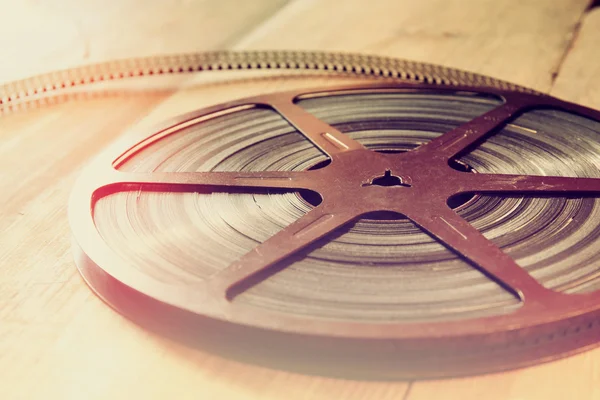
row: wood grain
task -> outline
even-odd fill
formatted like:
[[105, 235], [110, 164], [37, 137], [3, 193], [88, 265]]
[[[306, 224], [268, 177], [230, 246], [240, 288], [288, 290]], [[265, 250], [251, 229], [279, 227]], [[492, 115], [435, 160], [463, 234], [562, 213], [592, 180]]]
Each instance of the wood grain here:
[[582, 21], [580, 30], [575, 36], [571, 47], [564, 61], [551, 91], [552, 95], [594, 108], [600, 109], [600, 59], [598, 55], [600, 51], [598, 47], [600, 39], [600, 6], [586, 14]]
[[441, 398], [448, 399], [478, 399], [482, 398], [494, 400], [564, 399], [568, 398], [579, 399], [600, 399], [600, 351], [595, 350], [590, 352], [558, 361], [530, 368], [498, 374], [449, 380], [421, 382], [415, 382], [411, 387], [409, 400], [425, 400]]
[[247, 2], [232, 0], [218, 0], [180, 1], [174, 0], [154, 1], [123, 0], [119, 2], [62, 0], [54, 2], [45, 2], [0, 0], [2, 12], [2, 23], [0, 41], [0, 83], [25, 77], [34, 74], [71, 67], [83, 64], [121, 58], [147, 56], [156, 54], [204, 51], [226, 48], [235, 44], [246, 32], [277, 11], [288, 0], [263, 0]]
[[237, 44], [236, 48], [266, 49], [271, 48], [315, 49], [365, 52], [445, 65], [507, 80], [543, 91], [549, 90], [553, 74], [569, 44], [570, 37], [589, 0], [555, 1], [540, 0], [508, 1], [486, 0], [462, 0], [390, 1], [370, 0], [367, 7], [361, 0], [346, 0], [343, 7], [332, 1], [309, 0], [292, 2], [278, 12], [275, 17], [248, 34]]
[[[434, 399], [600, 399], [600, 349], [555, 362], [522, 370], [484, 376], [425, 382], [379, 382], [308, 376], [244, 363], [212, 354], [209, 349], [192, 348], [148, 332], [117, 314], [92, 294], [79, 277], [71, 257], [66, 208], [69, 193], [82, 165], [132, 125], [139, 129], [176, 114], [259, 91], [276, 91], [283, 87], [327, 84], [328, 79], [300, 76], [283, 79], [250, 79], [241, 74], [235, 84], [225, 84], [211, 74], [173, 79], [171, 90], [149, 91], [81, 100], [0, 117], [0, 376], [0, 399], [160, 399], [168, 397], [187, 399]], [[18, 62], [0, 64], [0, 82], [43, 71], [124, 56], [228, 47], [239, 49], [275, 48], [362, 51], [443, 64], [495, 76], [559, 95], [564, 98], [600, 108], [599, 71], [600, 11], [584, 13], [587, 0], [467, 1], [451, 0], [343, 2], [263, 0], [250, 2], [218, 1], [141, 2], [134, 0], [110, 3], [62, 1], [47, 5], [37, 2], [12, 2], [0, 30], [0, 57]], [[18, 33], [19, 43], [9, 38], [8, 33]], [[579, 21], [582, 28], [574, 35]]]

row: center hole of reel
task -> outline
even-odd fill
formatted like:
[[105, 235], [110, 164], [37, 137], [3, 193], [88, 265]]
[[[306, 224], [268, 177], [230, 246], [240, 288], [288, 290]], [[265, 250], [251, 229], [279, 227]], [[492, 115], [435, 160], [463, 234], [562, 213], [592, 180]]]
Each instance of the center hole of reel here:
[[[369, 182], [361, 184], [363, 187], [372, 185], [388, 187], [392, 186], [411, 187], [410, 184], [403, 182], [401, 178], [392, 174], [390, 170], [385, 170], [383, 174], [374, 178]], [[480, 196], [470, 193], [464, 193], [451, 197], [447, 202], [449, 207], [456, 210], [465, 207], [475, 201]], [[318, 193], [306, 190], [303, 190], [298, 192], [298, 196], [315, 208], [322, 202], [322, 198]], [[373, 220], [392, 220], [405, 219], [407, 218], [396, 213], [384, 212], [377, 212], [369, 214], [367, 218]], [[471, 166], [464, 162], [452, 159], [449, 164], [451, 168], [462, 172], [473, 173], [477, 172]], [[315, 170], [323, 168], [330, 164], [332, 160], [328, 159], [317, 163], [307, 170]], [[386, 150], [377, 152], [390, 153], [401, 153], [406, 150]]]
[[403, 182], [401, 178], [391, 173], [391, 170], [387, 169], [382, 176], [377, 177], [373, 178], [371, 182], [365, 183], [361, 186], [379, 186], [390, 187], [394, 186], [411, 187], [412, 185]]

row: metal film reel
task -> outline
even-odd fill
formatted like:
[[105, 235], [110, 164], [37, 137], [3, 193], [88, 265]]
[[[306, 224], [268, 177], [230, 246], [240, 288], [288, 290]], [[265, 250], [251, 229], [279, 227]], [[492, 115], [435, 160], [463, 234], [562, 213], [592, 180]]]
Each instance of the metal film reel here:
[[69, 208], [79, 269], [97, 293], [119, 309], [137, 303], [170, 315], [201, 333], [202, 325], [213, 324], [276, 354], [294, 354], [310, 364], [329, 360], [328, 368], [349, 364], [384, 375], [428, 377], [478, 373], [517, 367], [570, 354], [594, 345], [598, 338], [600, 269], [600, 204], [596, 198], [600, 192], [600, 113], [546, 96], [489, 88], [404, 82], [297, 91], [254, 97], [216, 106], [179, 117], [144, 138], [121, 143], [94, 162], [78, 181]]

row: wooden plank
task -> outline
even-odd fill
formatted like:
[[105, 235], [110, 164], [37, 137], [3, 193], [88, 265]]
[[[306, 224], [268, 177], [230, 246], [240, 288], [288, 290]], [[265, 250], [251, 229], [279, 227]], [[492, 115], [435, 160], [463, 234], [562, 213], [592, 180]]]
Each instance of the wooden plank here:
[[1, 0], [2, 22], [0, 43], [0, 83], [18, 79], [31, 75], [93, 62], [158, 54], [214, 50], [229, 47], [249, 30], [283, 6], [288, 0], [264, 0], [248, 2], [241, 2], [234, 0], [206, 1], [152, 1], [124, 0], [116, 2], [93, 0], [84, 2], [65, 0], [50, 3], [44, 2], [16, 2]]
[[600, 40], [600, 7], [590, 10], [583, 20], [581, 28], [575, 39], [572, 47], [566, 56], [550, 94], [594, 108], [600, 109], [600, 51], [598, 47]]
[[570, 36], [589, 0], [527, 0], [516, 2], [489, 0], [475, 0], [373, 1], [350, 0], [343, 3], [308, 0], [294, 2], [285, 7], [273, 18], [240, 41], [236, 47], [247, 49], [315, 49], [337, 51], [352, 51], [392, 56], [454, 67], [507, 80], [543, 91], [550, 89], [553, 73], [569, 43]]
[[407, 400], [426, 400], [440, 398], [447, 400], [482, 399], [491, 400], [518, 400], [541, 399], [547, 400], [572, 398], [577, 399], [600, 399], [600, 349], [592, 351], [558, 361], [529, 368], [497, 374], [448, 380], [415, 382], [412, 386]]

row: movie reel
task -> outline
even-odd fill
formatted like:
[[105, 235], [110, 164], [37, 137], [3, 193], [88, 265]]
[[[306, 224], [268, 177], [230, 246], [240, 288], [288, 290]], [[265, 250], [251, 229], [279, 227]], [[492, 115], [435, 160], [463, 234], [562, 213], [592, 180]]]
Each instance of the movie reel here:
[[251, 360], [262, 354], [283, 358], [294, 368], [303, 365], [308, 372], [340, 373], [349, 369], [361, 376], [426, 377], [479, 373], [528, 365], [584, 350], [598, 342], [598, 314], [600, 207], [599, 113], [503, 82], [446, 68], [366, 56], [262, 52], [258, 53], [211, 53], [113, 64], [22, 81], [0, 88], [0, 105], [4, 109], [39, 101], [39, 95], [105, 80], [196, 71], [242, 69], [311, 69], [324, 72], [380, 76], [397, 80], [391, 82], [298, 90], [243, 99], [185, 115], [137, 138], [127, 138], [98, 158], [84, 173], [75, 187], [69, 210], [78, 267], [94, 291], [121, 312], [200, 337], [212, 335], [226, 346], [253, 350]]
[[[395, 373], [423, 376], [471, 373], [515, 367], [577, 351], [595, 343], [598, 334], [597, 251], [599, 204], [591, 197], [600, 191], [598, 164], [598, 113], [545, 96], [477, 88], [403, 84], [386, 84], [284, 93], [256, 97], [209, 108], [175, 120], [142, 141], [103, 156], [79, 180], [69, 209], [76, 243], [81, 249], [79, 265], [91, 286], [103, 296], [125, 285], [155, 300], [186, 311], [187, 317], [207, 317], [262, 331], [267, 336], [279, 334], [320, 349], [364, 361], [365, 357]], [[260, 227], [236, 213], [247, 211], [248, 200], [259, 209], [275, 207]], [[223, 241], [208, 241], [210, 229], [194, 238], [187, 229], [178, 230], [185, 220], [204, 223]], [[360, 218], [351, 229], [338, 233], [329, 248], [318, 240]], [[438, 243], [428, 242], [418, 226], [462, 257], [455, 257]], [[229, 211], [214, 210], [229, 200], [230, 221], [217, 220]], [[223, 248], [232, 232], [245, 239]], [[416, 253], [408, 262], [398, 262], [398, 255]], [[524, 194], [555, 199], [513, 198]], [[469, 150], [486, 138], [481, 150]], [[162, 211], [173, 214], [143, 218]], [[564, 136], [564, 128], [579, 136]], [[515, 157], [530, 157], [517, 165]], [[515, 169], [510, 175], [496, 168]], [[367, 246], [360, 240], [375, 236]], [[511, 229], [498, 233], [503, 224]]]

